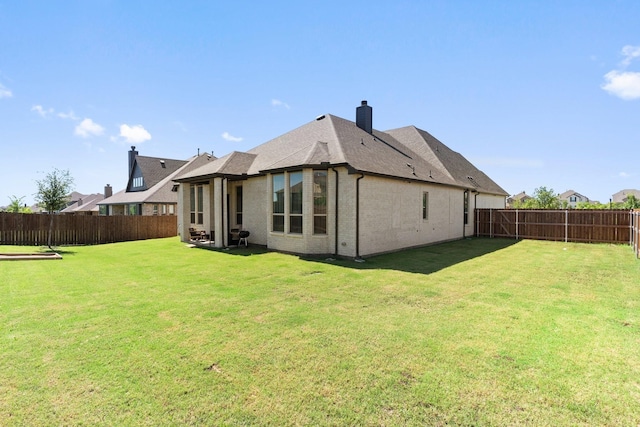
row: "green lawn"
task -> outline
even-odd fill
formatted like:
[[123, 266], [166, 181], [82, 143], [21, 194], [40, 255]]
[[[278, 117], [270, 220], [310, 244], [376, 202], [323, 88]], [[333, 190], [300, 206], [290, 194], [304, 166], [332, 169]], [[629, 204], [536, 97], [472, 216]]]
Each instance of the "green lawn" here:
[[174, 238], [86, 247], [64, 247], [62, 260], [0, 262], [0, 426], [70, 425], [105, 426], [128, 425], [399, 425], [585, 425], [636, 426], [640, 424], [640, 263], [629, 246], [570, 244], [553, 242], [470, 239], [372, 258], [365, 262], [312, 260], [276, 253], [238, 249], [222, 252], [190, 248]]

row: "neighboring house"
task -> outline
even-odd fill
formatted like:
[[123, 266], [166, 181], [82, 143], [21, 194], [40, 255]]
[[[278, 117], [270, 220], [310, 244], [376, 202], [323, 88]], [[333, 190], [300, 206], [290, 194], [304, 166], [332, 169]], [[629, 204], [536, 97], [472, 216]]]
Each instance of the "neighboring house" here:
[[190, 171], [215, 159], [214, 157], [208, 154], [197, 155], [187, 160], [178, 160], [143, 156], [139, 156], [133, 145], [128, 153], [128, 167], [129, 175], [126, 189], [116, 193], [98, 203], [100, 215], [176, 215], [177, 195], [172, 189], [174, 185], [172, 181], [177, 175]]
[[640, 200], [640, 190], [630, 189], [626, 189], [618, 192], [612, 195], [612, 202], [617, 203], [626, 203], [629, 195], [633, 195], [636, 199]]
[[568, 190], [558, 195], [558, 200], [560, 201], [561, 205], [565, 206], [572, 208], [576, 208], [577, 204], [583, 202], [587, 203], [591, 201], [589, 198], [583, 195], [572, 190]]
[[356, 112], [356, 123], [328, 114], [246, 152], [233, 152], [201, 167], [178, 176], [178, 228], [183, 240], [188, 241], [192, 227], [212, 235], [214, 247], [225, 247], [237, 239], [237, 230], [250, 231], [249, 241], [275, 250], [303, 254], [328, 254], [354, 258], [462, 238], [474, 233], [473, 208], [504, 208], [507, 194], [503, 189], [459, 154], [453, 151], [428, 133], [413, 126], [381, 132], [372, 128], [372, 109], [364, 100]]
[[506, 205], [510, 208], [517, 204], [521, 205], [532, 198], [532, 197], [527, 195], [523, 190], [522, 192], [507, 198]]
[[98, 215], [98, 203], [104, 199], [107, 192], [111, 187], [108, 184], [105, 188], [105, 194], [96, 193], [96, 194], [85, 195], [75, 192], [73, 192], [71, 197], [77, 198], [64, 209], [60, 211], [60, 213], [69, 214]]

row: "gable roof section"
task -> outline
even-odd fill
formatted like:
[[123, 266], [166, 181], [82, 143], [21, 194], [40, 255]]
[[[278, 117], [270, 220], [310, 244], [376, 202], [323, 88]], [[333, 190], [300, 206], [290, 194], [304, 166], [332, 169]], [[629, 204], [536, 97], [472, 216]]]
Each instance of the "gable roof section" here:
[[172, 181], [177, 175], [200, 167], [216, 158], [205, 153], [198, 156], [194, 156], [186, 161], [179, 161], [184, 164], [172, 173], [166, 176], [159, 181], [152, 187], [142, 191], [129, 192], [125, 190], [120, 191], [98, 203], [98, 205], [135, 204], [138, 203], [177, 203], [177, 194], [171, 191], [173, 185]]
[[71, 205], [62, 210], [61, 209], [61, 213], [73, 213], [75, 212], [98, 211], [97, 204], [104, 199], [104, 195], [100, 193], [95, 193], [97, 194], [84, 195]]
[[243, 152], [233, 151], [233, 152], [202, 165], [183, 171], [176, 175], [173, 181], [190, 181], [195, 178], [198, 180], [204, 180], [219, 176], [239, 176], [246, 175], [252, 164], [255, 159], [256, 155]]
[[496, 183], [459, 153], [452, 150], [440, 141], [427, 132], [413, 126], [409, 126], [403, 128], [387, 131], [387, 133], [396, 137], [435, 167], [437, 171], [453, 180], [459, 185], [464, 187], [473, 188], [494, 194], [505, 195], [509, 194]]
[[504, 196], [509, 195], [503, 189], [459, 154], [451, 150], [442, 143], [426, 132], [411, 126], [386, 132], [375, 131], [371, 134], [361, 129], [353, 122], [327, 113], [308, 123], [256, 147], [245, 153], [234, 152], [198, 169], [177, 178], [177, 182], [195, 182], [199, 179], [228, 175], [245, 175], [250, 176], [305, 166], [348, 166], [352, 172], [395, 178], [451, 185]]
[[144, 178], [145, 190], [150, 189], [168, 176], [172, 175], [178, 170], [185, 165], [189, 161], [143, 156], [136, 156], [134, 161], [133, 170], [129, 177], [129, 181], [127, 185], [127, 191], [131, 191], [132, 187], [132, 182], [135, 172], [139, 172]]

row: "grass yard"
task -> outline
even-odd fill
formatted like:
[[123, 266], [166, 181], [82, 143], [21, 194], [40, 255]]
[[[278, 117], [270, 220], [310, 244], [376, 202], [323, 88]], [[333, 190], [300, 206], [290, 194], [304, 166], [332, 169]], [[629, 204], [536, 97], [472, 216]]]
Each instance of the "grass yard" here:
[[355, 425], [362, 426], [449, 425], [482, 426], [527, 425], [538, 426], [585, 425], [636, 426], [640, 424], [640, 264], [628, 246], [596, 245], [490, 239], [470, 239], [372, 258], [366, 262], [306, 260], [290, 255], [242, 249], [220, 252], [191, 248], [174, 238], [96, 246], [63, 248], [63, 260], [0, 262], [0, 426], [71, 425], [104, 426], [127, 425]]

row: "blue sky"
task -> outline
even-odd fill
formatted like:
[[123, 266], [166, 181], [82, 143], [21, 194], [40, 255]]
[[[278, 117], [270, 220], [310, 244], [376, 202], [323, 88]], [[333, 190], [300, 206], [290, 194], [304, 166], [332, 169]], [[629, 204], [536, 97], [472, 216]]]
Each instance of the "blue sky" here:
[[340, 1], [306, 2], [192, 1], [0, 1], [0, 206], [10, 204], [9, 196], [25, 197], [25, 203], [32, 204], [37, 181], [54, 169], [69, 170], [80, 193], [100, 193], [108, 182], [117, 192], [127, 184], [127, 152], [134, 144], [141, 155], [185, 159], [203, 150], [221, 156], [234, 150], [245, 151], [327, 113], [353, 120], [360, 101], [366, 99], [373, 108], [374, 128], [382, 130], [414, 125], [431, 133], [452, 149], [461, 153], [511, 194], [544, 186], [559, 193], [570, 189], [605, 203], [618, 190], [640, 187], [640, 3], [636, 1]]

